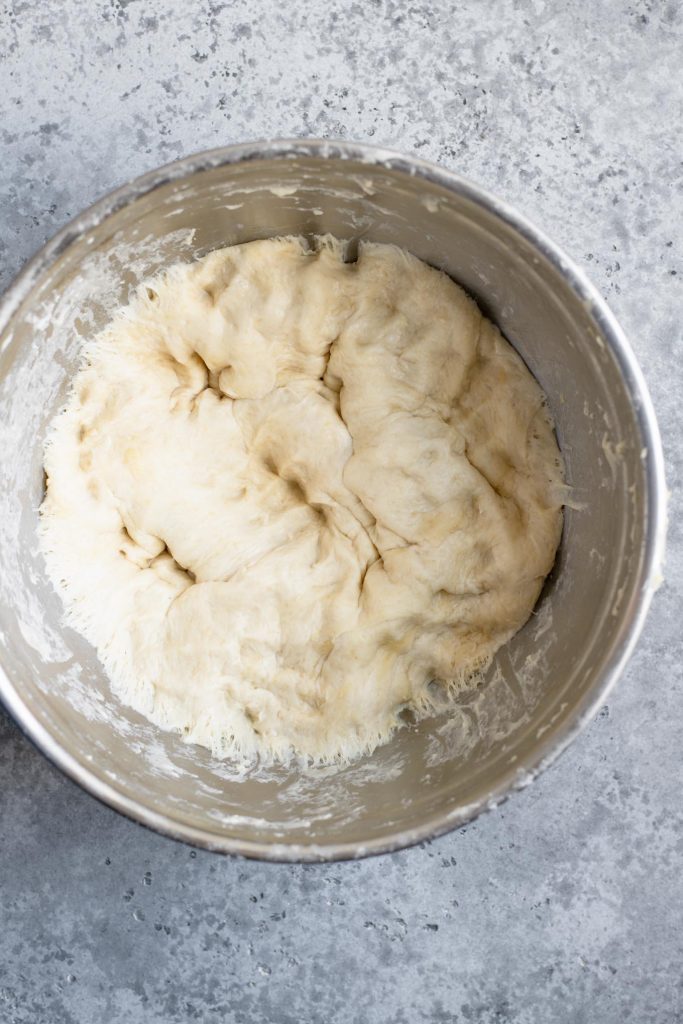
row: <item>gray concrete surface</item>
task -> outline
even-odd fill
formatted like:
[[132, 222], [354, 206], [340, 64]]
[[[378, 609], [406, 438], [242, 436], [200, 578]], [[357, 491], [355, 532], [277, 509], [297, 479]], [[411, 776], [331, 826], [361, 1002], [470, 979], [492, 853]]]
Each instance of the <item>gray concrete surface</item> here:
[[172, 1024], [193, 1021], [347, 1024], [553, 1024], [662, 1024], [683, 1019], [682, 575], [681, 490], [683, 424], [681, 312], [681, 161], [683, 12], [680, 3], [663, 0], [507, 0], [503, 2], [395, 0], [282, 2], [137, 0], [47, 0], [33, 2], [0, 2], [0, 280], [4, 285], [38, 246], [74, 213], [123, 180], [189, 151], [255, 137], [311, 134], [385, 142], [454, 167], [514, 202], [578, 259], [604, 292], [630, 335], [650, 383], [665, 439], [672, 500], [667, 577], [624, 681], [581, 739], [540, 781], [483, 821], [420, 848], [358, 864], [300, 867], [238, 862], [195, 851], [143, 830], [96, 803], [53, 770], [4, 717], [0, 724], [0, 1023], [5, 1024]]

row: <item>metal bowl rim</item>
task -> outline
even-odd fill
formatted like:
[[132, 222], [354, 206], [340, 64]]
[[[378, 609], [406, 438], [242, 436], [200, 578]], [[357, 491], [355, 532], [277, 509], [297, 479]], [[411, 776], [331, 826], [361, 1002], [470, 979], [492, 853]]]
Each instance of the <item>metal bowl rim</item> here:
[[70, 246], [117, 211], [169, 183], [218, 167], [257, 160], [303, 158], [350, 160], [394, 170], [429, 181], [467, 199], [494, 214], [526, 240], [555, 267], [598, 324], [602, 338], [618, 362], [639, 423], [646, 454], [648, 520], [636, 599], [622, 620], [621, 627], [601, 673], [559, 729], [550, 731], [524, 767], [510, 768], [484, 798], [432, 816], [418, 826], [365, 842], [335, 842], [320, 844], [259, 842], [217, 835], [209, 830], [185, 825], [138, 802], [99, 777], [62, 747], [31, 711], [0, 666], [0, 699], [30, 741], [57, 767], [97, 799], [135, 821], [172, 838], [218, 852], [274, 862], [317, 862], [347, 860], [398, 850], [438, 836], [466, 824], [502, 803], [511, 793], [525, 787], [550, 765], [593, 718], [617, 681], [639, 637], [655, 590], [661, 581], [666, 529], [666, 487], [661, 439], [649, 391], [630, 344], [604, 299], [579, 267], [539, 229], [507, 203], [462, 176], [427, 161], [379, 146], [336, 140], [299, 138], [249, 142], [208, 150], [179, 159], [136, 178], [104, 196], [67, 223], [26, 264], [0, 299], [0, 335], [38, 280]]

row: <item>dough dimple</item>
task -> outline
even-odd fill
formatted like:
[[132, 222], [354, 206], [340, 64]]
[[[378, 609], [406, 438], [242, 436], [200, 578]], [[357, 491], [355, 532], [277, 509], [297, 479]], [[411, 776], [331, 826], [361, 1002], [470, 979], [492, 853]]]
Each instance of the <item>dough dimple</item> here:
[[275, 239], [226, 248], [144, 284], [128, 307], [89, 345], [66, 408], [54, 421], [45, 456], [48, 485], [42, 511], [42, 543], [51, 577], [63, 596], [70, 620], [96, 647], [118, 696], [163, 727], [175, 729], [221, 756], [288, 758], [292, 753], [319, 761], [354, 757], [389, 738], [406, 706], [423, 715], [434, 706], [434, 679], [449, 693], [466, 683], [527, 620], [553, 562], [561, 530], [562, 473], [559, 453], [541, 390], [513, 349], [454, 281], [396, 247], [362, 243], [356, 263], [344, 263], [342, 244], [327, 237], [312, 250], [298, 238]]

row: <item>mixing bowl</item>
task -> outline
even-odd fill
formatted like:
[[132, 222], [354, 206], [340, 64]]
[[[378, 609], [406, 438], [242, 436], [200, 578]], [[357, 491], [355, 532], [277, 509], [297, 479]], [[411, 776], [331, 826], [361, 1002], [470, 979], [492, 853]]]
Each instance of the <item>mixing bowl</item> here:
[[[602, 704], [634, 645], [659, 576], [664, 534], [662, 449], [650, 399], [630, 346], [604, 302], [572, 262], [517, 212], [458, 176], [416, 159], [360, 144], [299, 140], [228, 147], [180, 160], [118, 189], [75, 219], [39, 252], [7, 291], [0, 314], [0, 696], [19, 725], [53, 762], [95, 796], [141, 823], [209, 849], [275, 860], [339, 859], [392, 850], [457, 827], [526, 784], [565, 747]], [[82, 347], [142, 278], [177, 260], [189, 260], [222, 245], [275, 235], [327, 233], [348, 239], [395, 243], [445, 271], [469, 291], [522, 355], [548, 396], [572, 489], [557, 563], [530, 621], [496, 658], [483, 685], [464, 692], [454, 709], [401, 730], [389, 744], [350, 766], [318, 769], [240, 768], [157, 728], [114, 699], [94, 651], [61, 621], [62, 607], [46, 576], [35, 533], [43, 491], [42, 446], [48, 424], [63, 402]]]

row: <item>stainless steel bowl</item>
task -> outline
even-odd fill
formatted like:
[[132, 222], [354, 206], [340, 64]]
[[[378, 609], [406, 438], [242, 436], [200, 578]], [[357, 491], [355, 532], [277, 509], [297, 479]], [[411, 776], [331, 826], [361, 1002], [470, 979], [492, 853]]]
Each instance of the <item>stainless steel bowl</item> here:
[[[609, 309], [578, 268], [518, 213], [462, 178], [422, 161], [360, 144], [299, 140], [228, 147], [180, 160], [118, 189], [75, 219], [38, 253], [7, 291], [0, 314], [0, 696], [17, 722], [51, 760], [96, 797], [143, 824], [209, 849], [274, 860], [341, 859], [396, 849], [464, 824], [534, 778], [590, 720], [616, 680], [638, 636], [659, 575], [664, 543], [664, 481], [662, 451], [652, 404], [632, 351]], [[398, 244], [449, 273], [476, 298], [520, 352], [548, 395], [573, 490], [558, 561], [531, 621], [498, 656], [485, 685], [465, 695], [454, 711], [401, 731], [392, 742], [350, 768], [301, 771], [272, 768], [244, 772], [150, 725], [114, 699], [92, 649], [61, 623], [61, 605], [48, 582], [36, 542], [37, 511], [43, 492], [42, 445], [48, 423], [63, 401], [84, 340], [99, 328], [135, 282], [176, 260], [192, 258], [220, 246], [263, 236], [324, 233]]]

